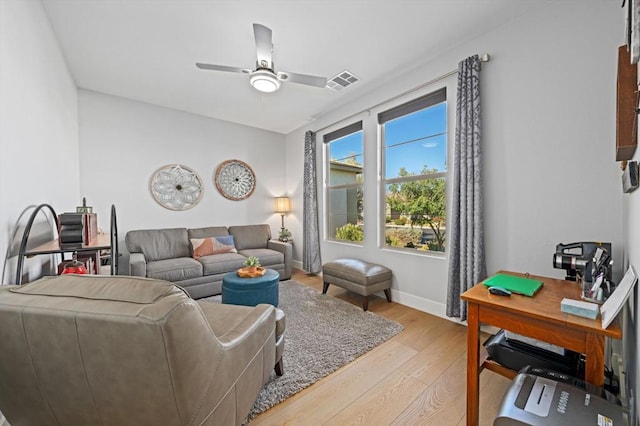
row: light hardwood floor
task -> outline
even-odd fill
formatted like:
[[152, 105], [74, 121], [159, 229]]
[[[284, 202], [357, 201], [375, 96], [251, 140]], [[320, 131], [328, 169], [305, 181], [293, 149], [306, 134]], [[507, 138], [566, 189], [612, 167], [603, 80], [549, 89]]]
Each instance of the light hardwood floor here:
[[[385, 298], [370, 297], [369, 311], [401, 323], [405, 327], [402, 332], [345, 366], [257, 417], [249, 424], [256, 425], [451, 425], [465, 425], [466, 351], [466, 327], [396, 303], [387, 303]], [[481, 373], [480, 425], [491, 425], [510, 380], [489, 371]], [[292, 279], [321, 291], [322, 279], [295, 270]], [[331, 285], [327, 294], [360, 306], [361, 297]]]

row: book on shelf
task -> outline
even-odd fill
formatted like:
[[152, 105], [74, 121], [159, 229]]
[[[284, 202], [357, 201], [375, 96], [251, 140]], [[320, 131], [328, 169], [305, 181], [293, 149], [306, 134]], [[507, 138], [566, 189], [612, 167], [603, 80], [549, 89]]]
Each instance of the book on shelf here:
[[90, 244], [98, 235], [97, 214], [95, 213], [84, 213], [85, 217], [84, 224], [85, 235], [84, 236], [84, 240], [86, 244]]
[[59, 222], [60, 226], [69, 225], [77, 225], [84, 226], [84, 213], [63, 213], [58, 216], [59, 218]]
[[59, 239], [61, 243], [65, 243], [78, 242], [83, 243], [85, 231], [83, 227], [75, 225], [61, 225], [59, 232]]
[[85, 263], [85, 265], [89, 274], [98, 274], [100, 265], [100, 251], [88, 251], [86, 252], [80, 252], [76, 253], [76, 259], [81, 262]]
[[59, 227], [58, 229], [59, 241], [61, 249], [68, 249], [79, 248], [92, 242], [98, 236], [97, 213], [63, 213], [59, 215]]

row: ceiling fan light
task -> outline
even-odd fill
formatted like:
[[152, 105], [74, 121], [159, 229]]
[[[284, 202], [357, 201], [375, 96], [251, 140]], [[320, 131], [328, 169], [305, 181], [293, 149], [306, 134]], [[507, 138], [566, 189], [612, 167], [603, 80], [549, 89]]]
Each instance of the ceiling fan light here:
[[259, 91], [267, 93], [275, 92], [280, 86], [280, 82], [275, 74], [267, 70], [256, 70], [251, 74], [250, 78], [250, 82], [253, 87]]

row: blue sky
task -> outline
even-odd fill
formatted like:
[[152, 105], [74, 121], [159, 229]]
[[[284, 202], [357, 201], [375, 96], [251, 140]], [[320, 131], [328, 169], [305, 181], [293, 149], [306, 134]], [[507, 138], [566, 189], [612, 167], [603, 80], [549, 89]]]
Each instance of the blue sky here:
[[[435, 168], [439, 171], [446, 171], [446, 103], [442, 103], [390, 121], [385, 124], [386, 150], [386, 178], [396, 177], [401, 166], [411, 172], [419, 173], [426, 164], [429, 169]], [[362, 163], [362, 131], [337, 140], [330, 145], [332, 159], [343, 159], [355, 153], [357, 154], [356, 160]]]

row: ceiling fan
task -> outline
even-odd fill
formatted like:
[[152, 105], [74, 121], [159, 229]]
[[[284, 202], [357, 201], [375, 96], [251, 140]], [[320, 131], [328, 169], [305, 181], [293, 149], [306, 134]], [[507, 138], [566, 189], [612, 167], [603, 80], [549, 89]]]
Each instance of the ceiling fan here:
[[240, 73], [250, 74], [250, 84], [256, 89], [262, 92], [273, 92], [279, 89], [281, 82], [285, 81], [317, 87], [325, 87], [327, 83], [327, 78], [281, 71], [275, 72], [272, 57], [273, 48], [272, 39], [272, 30], [265, 26], [260, 24], [254, 23], [253, 25], [257, 55], [256, 69], [252, 70], [229, 66], [200, 63], [196, 63], [196, 66], [201, 69]]

